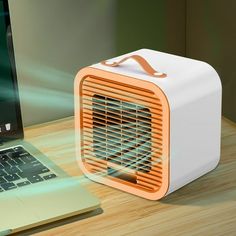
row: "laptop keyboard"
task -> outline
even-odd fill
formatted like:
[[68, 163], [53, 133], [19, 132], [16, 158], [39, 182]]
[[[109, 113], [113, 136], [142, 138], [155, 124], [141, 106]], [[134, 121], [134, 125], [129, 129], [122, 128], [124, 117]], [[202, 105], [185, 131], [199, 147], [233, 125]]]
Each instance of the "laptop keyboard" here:
[[3, 150], [0, 150], [0, 192], [2, 192], [25, 186], [36, 183], [52, 179], [57, 177], [52, 171], [45, 166], [28, 152], [21, 146], [16, 147]]

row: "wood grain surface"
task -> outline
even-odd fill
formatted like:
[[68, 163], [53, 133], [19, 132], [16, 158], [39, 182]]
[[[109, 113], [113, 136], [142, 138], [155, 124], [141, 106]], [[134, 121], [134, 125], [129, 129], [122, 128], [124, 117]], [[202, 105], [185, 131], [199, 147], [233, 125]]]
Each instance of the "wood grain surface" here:
[[57, 222], [21, 233], [23, 235], [100, 235], [104, 236], [129, 235], [198, 235], [231, 235], [236, 236], [236, 125], [229, 121], [223, 118], [222, 123], [222, 145], [221, 160], [219, 166], [213, 171], [209, 173], [159, 201], [149, 201], [106, 186], [92, 182], [83, 176], [76, 162], [74, 144], [74, 132], [73, 117], [27, 128], [25, 134], [26, 140], [34, 145], [48, 156], [52, 160], [72, 176], [80, 175], [83, 183], [89, 190], [100, 198], [102, 203], [102, 210], [94, 213], [68, 219]]

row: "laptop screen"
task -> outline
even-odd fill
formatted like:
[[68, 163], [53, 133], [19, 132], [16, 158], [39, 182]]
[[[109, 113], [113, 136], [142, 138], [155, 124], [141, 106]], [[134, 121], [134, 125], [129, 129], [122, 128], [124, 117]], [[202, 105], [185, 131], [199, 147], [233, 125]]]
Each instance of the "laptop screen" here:
[[13, 48], [12, 44], [10, 27], [10, 23], [8, 7], [7, 1], [3, 0], [0, 0], [0, 142], [10, 139], [20, 138], [23, 135], [20, 109], [16, 77], [15, 74], [15, 68]]

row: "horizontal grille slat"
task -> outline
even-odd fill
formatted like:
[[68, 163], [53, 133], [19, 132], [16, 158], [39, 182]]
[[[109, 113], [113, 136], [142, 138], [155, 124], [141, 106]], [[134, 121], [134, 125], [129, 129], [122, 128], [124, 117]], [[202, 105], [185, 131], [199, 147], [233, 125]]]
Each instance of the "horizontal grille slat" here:
[[140, 94], [132, 94], [132, 96], [128, 95], [131, 93], [129, 92], [124, 92], [121, 90], [114, 89], [110, 87], [104, 86], [102, 86], [88, 82], [85, 82], [84, 85], [84, 89], [90, 90], [90, 89], [94, 90], [95, 89], [100, 89], [106, 91], [110, 91], [117, 94], [128, 97], [130, 97], [134, 98], [138, 100], [142, 100], [145, 99], [145, 101], [146, 101], [159, 106], [161, 107], [162, 106], [161, 103], [157, 102], [159, 100], [154, 98], [149, 98], [148, 96], [144, 97], [139, 95]]
[[81, 99], [82, 107], [82, 146], [83, 160], [90, 169], [95, 172], [107, 174], [107, 178], [111, 178], [115, 181], [125, 181], [134, 187], [148, 191], [156, 191], [162, 186], [163, 166], [163, 131], [165, 127], [163, 124], [164, 114], [162, 101], [152, 92], [146, 89], [139, 88], [118, 82], [111, 82], [91, 77], [87, 77], [83, 82], [82, 87]]
[[[159, 152], [161, 151], [161, 148], [159, 146], [152, 144], [154, 143], [148, 142], [143, 141], [136, 144], [140, 146], [141, 146], [145, 148], [146, 148], [150, 147], [151, 143], [154, 149], [155, 148], [156, 151]], [[90, 141], [94, 140], [95, 141], [102, 142], [106, 142], [107, 140], [107, 138], [95, 137], [90, 137], [86, 136], [85, 135], [84, 140]], [[117, 139], [116, 140], [117, 146], [118, 144], [120, 140], [120, 139], [113, 137], [113, 139]], [[128, 139], [122, 141], [127, 142], [128, 142]], [[124, 143], [124, 147], [126, 144], [127, 143]]]
[[137, 171], [137, 177], [142, 176], [148, 178], [150, 178], [154, 180], [158, 179], [160, 182], [162, 179], [162, 173], [155, 172], [155, 175], [149, 174], [152, 172], [150, 171], [149, 173], [145, 173]]
[[[112, 134], [107, 132], [107, 134], [106, 135], [113, 138], [119, 138], [125, 141], [127, 140], [128, 141], [132, 142], [133, 139], [134, 141], [135, 142], [144, 141], [146, 142], [148, 138], [150, 141], [148, 142], [154, 143], [156, 147], [160, 147], [160, 151], [163, 143], [156, 141], [154, 141], [150, 140], [150, 137], [150, 136], [143, 134], [139, 132], [139, 135], [135, 137], [130, 134], [132, 133], [126, 134], [125, 135], [123, 131], [120, 135], [118, 132], [113, 132]], [[94, 131], [96, 132], [91, 132], [85, 130], [83, 131], [88, 134], [86, 135], [92, 137], [96, 136], [99, 137], [104, 137], [102, 132], [97, 130]], [[116, 135], [117, 133], [117, 137]]]
[[[94, 122], [90, 120], [92, 119], [89, 119], [89, 118], [85, 116], [85, 117], [83, 116], [84, 120], [84, 123], [89, 125], [93, 125], [95, 127], [101, 127], [97, 125], [96, 124], [96, 123], [104, 126], [105, 128], [105, 126], [104, 122], [96, 121]], [[157, 135], [158, 137], [162, 138], [162, 136], [161, 132], [157, 129], [153, 127], [152, 126], [152, 130], [156, 130], [152, 132], [154, 133], [153, 134]], [[143, 128], [148, 128], [146, 127], [140, 127], [136, 129], [142, 132], [143, 130]], [[150, 130], [146, 130], [149, 132], [151, 132], [151, 128]], [[129, 127], [125, 125], [123, 125], [126, 127]], [[114, 125], [117, 125], [115, 122]], [[130, 127], [130, 124], [129, 125]]]
[[[128, 143], [128, 142], [123, 144], [120, 148], [126, 149], [130, 149], [135, 148], [139, 149], [140, 152], [144, 151], [146, 149], [150, 148], [150, 153], [153, 152], [155, 153], [156, 152], [160, 153], [161, 152], [161, 148], [154, 148], [154, 146], [151, 152], [151, 145], [150, 141], [148, 144], [146, 141], [146, 143], [142, 141], [143, 142], [137, 142], [136, 141], [137, 145], [135, 145], [135, 141], [131, 142], [133, 143]], [[95, 143], [96, 141], [96, 146], [93, 147], [96, 148], [98, 150], [103, 148], [102, 146], [102, 142], [107, 142], [107, 139], [104, 139], [100, 137], [89, 137], [87, 136], [83, 138], [85, 139], [83, 140], [91, 142], [93, 139]], [[109, 143], [109, 140], [106, 148], [111, 150], [114, 145], [114, 143]], [[119, 144], [120, 140], [116, 140], [117, 142], [116, 146], [118, 146], [119, 147]]]
[[162, 181], [160, 178], [159, 180], [157, 179], [154, 180], [148, 177], [149, 178], [139, 175], [137, 175], [137, 179], [143, 181], [143, 182], [155, 185], [160, 185]]
[[[104, 107], [104, 105], [107, 106], [105, 103], [103, 104], [95, 101], [99, 100], [97, 101], [101, 101], [103, 100], [99, 99], [94, 100], [90, 98], [89, 97], [84, 95], [83, 97], [83, 101], [86, 101], [82, 103], [86, 105], [92, 105], [92, 103], [93, 103], [98, 106]], [[160, 109], [154, 110], [153, 108], [153, 111], [151, 115], [156, 115], [158, 117], [162, 116], [162, 109]], [[150, 115], [150, 112], [141, 111], [139, 112], [144, 115], [145, 118], [145, 115]], [[117, 105], [117, 103], [109, 101], [109, 104], [113, 105]], [[122, 106], [125, 108], [129, 108], [128, 106], [124, 105]], [[128, 113], [133, 114], [133, 113], [128, 111], [128, 110], [125, 111]]]
[[[145, 158], [145, 155], [141, 156], [135, 158], [131, 156], [127, 153], [123, 153], [123, 154], [116, 155], [116, 153], [119, 153], [118, 152], [114, 153], [114, 155], [111, 155], [111, 157], [107, 157], [111, 159], [112, 159], [113, 156], [113, 158], [114, 160], [117, 156], [117, 159], [121, 160], [134, 161], [134, 160], [137, 161], [137, 164], [143, 164], [143, 165], [148, 167], [150, 166], [152, 161], [150, 159], [150, 162], [147, 158], [146, 161], [146, 163], [144, 163], [145, 161], [144, 156]], [[87, 150], [85, 151], [89, 151], [85, 153], [92, 153], [92, 151], [91, 150]], [[160, 161], [161, 163], [161, 160]]]
[[[91, 106], [86, 106], [88, 105], [84, 106], [84, 113], [90, 115], [91, 115], [91, 113], [99, 117], [99, 115], [107, 116], [107, 118], [115, 119], [119, 119], [119, 115], [121, 120], [121, 117], [124, 121], [129, 122], [130, 122], [130, 119], [136, 121], [141, 120], [143, 124], [150, 124], [150, 120], [153, 120], [153, 124], [155, 124], [161, 127], [162, 127], [162, 121], [163, 120], [150, 117], [150, 118], [139, 116], [139, 114], [137, 114], [137, 117], [132, 117], [124, 114], [119, 114], [111, 111], [107, 111], [105, 114], [101, 112], [105, 109], [103, 108], [97, 109], [92, 110]], [[160, 129], [161, 131], [161, 128]]]
[[[140, 126], [140, 128], [149, 128], [149, 129], [152, 127], [147, 125], [147, 122], [146, 122], [142, 120], [138, 121], [138, 119], [133, 119], [133, 121], [129, 121], [125, 118], [121, 117], [123, 123], [120, 122], [118, 118], [112, 117], [108, 115], [104, 114], [106, 120], [106, 124], [107, 123], [111, 122], [109, 123], [116, 125], [125, 125], [127, 126], [129, 124], [133, 125]], [[94, 112], [94, 118], [97, 118], [99, 122], [103, 122], [103, 118], [98, 115], [97, 112]], [[85, 111], [84, 113], [84, 117], [88, 117], [91, 115]]]
[[97, 167], [105, 169], [107, 168], [107, 165], [102, 164], [96, 160], [92, 159], [91, 160], [88, 156], [85, 161], [88, 163], [89, 163]]
[[[96, 128], [97, 130], [106, 131], [108, 129], [110, 131], [119, 132], [119, 130], [117, 126], [115, 125], [107, 127], [105, 126], [104, 122], [96, 122], [90, 121], [85, 117], [84, 127], [88, 129]], [[147, 131], [147, 132], [151, 131], [151, 130], [146, 128], [149, 128], [145, 126], [143, 127], [139, 127], [141, 128], [137, 129], [135, 124], [130, 124], [126, 125], [123, 125], [123, 128], [127, 129], [131, 131], [135, 131], [136, 130], [141, 133], [143, 132], [143, 130]], [[152, 128], [152, 134], [150, 135], [154, 138], [158, 138], [156, 139], [162, 140], [162, 135], [159, 129], [158, 130], [154, 132]], [[97, 123], [98, 123], [98, 125], [94, 124]]]
[[[93, 96], [94, 93], [101, 94], [105, 94], [103, 95], [108, 96], [115, 99], [119, 99], [120, 96], [114, 93], [97, 89], [94, 89], [90, 90], [84, 89], [82, 96], [86, 95], [89, 96]], [[158, 107], [158, 105], [153, 105], [148, 102], [146, 102], [144, 98], [144, 100], [138, 100], [138, 102], [135, 98], [123, 97], [122, 100], [126, 102], [135, 101], [140, 105], [142, 105], [148, 107], [150, 108], [148, 109], [153, 109], [157, 112], [158, 111], [162, 111], [161, 107]]]
[[[151, 154], [152, 156], [152, 161], [156, 162], [157, 163], [162, 158], [159, 152], [158, 154], [157, 151], [159, 151], [159, 149], [155, 149], [152, 147], [144, 147], [142, 144], [135, 148], [137, 149], [139, 153], [147, 153], [147, 152]], [[101, 151], [106, 149], [109, 150], [114, 150], [124, 148], [128, 149], [129, 148], [135, 147], [136, 146], [124, 145], [122, 143], [122, 147], [118, 143], [117, 145], [111, 144], [109, 143], [106, 148], [102, 147], [101, 147], [99, 143], [98, 143], [91, 146], [91, 143], [90, 145], [85, 145], [85, 148], [94, 148], [99, 151], [100, 149]], [[91, 142], [91, 140], [93, 139], [90, 139], [90, 144]], [[84, 140], [87, 141], [89, 142], [88, 140]]]
[[[116, 84], [116, 89], [117, 89], [131, 93], [140, 95], [141, 94], [142, 96], [149, 97], [153, 99], [154, 92], [153, 94], [153, 92], [146, 90], [145, 92], [144, 90], [139, 88], [138, 92], [137, 89], [130, 87], [124, 86], [120, 84]], [[113, 81], [112, 83], [108, 81], [103, 81], [99, 80], [99, 84], [104, 85], [109, 87], [107, 88], [113, 87], [114, 85]], [[97, 84], [97, 79], [95, 78], [91, 78], [91, 77], [87, 79], [87, 81]], [[156, 97], [154, 98], [158, 101], [160, 101], [160, 99]]]
[[101, 168], [90, 163], [86, 163], [85, 161], [85, 163], [88, 167], [90, 169], [95, 172], [96, 171], [97, 172], [101, 172], [105, 174], [106, 173], [106, 169]]
[[[156, 163], [160, 160], [162, 160], [162, 153], [156, 151], [160, 149], [154, 149], [152, 146], [151, 148], [149, 147], [140, 146], [137, 148], [144, 152], [149, 152], [152, 156], [152, 161], [156, 162]], [[95, 144], [91, 142], [92, 139], [89, 140], [91, 141], [85, 140], [84, 139], [85, 143], [83, 149], [96, 148], [97, 151], [102, 150], [100, 151], [105, 150], [106, 150], [106, 148], [108, 149], [117, 148], [117, 145], [111, 144], [109, 142], [109, 147], [103, 148], [105, 147], [100, 147], [100, 144]], [[147, 150], [148, 149], [150, 150]]]
[[[133, 164], [135, 169], [137, 169], [137, 171], [141, 171], [148, 172], [152, 170], [154, 171], [155, 167], [154, 166], [150, 164], [151, 165], [145, 165], [147, 164], [140, 163], [139, 167], [137, 164]], [[121, 159], [123, 158], [118, 158], [118, 156], [115, 158], [109, 158], [108, 156], [107, 161], [110, 162], [108, 161], [115, 163], [120, 164], [120, 168], [122, 169], [122, 167], [127, 167], [131, 165], [132, 167], [132, 161], [128, 163], [123, 163], [125, 162]], [[91, 150], [85, 150], [85, 155], [88, 159], [89, 157], [89, 156], [93, 154], [93, 151]], [[160, 169], [159, 170], [160, 172]]]
[[[95, 98], [90, 98], [87, 96], [83, 96], [83, 103], [85, 104], [89, 104], [89, 105], [93, 104], [99, 106], [109, 106], [114, 108], [114, 106], [119, 105], [120, 105], [120, 102], [116, 102], [111, 100], [105, 100], [105, 103], [104, 100], [98, 98], [94, 99]], [[126, 102], [122, 104], [123, 108], [132, 109], [132, 105], [131, 107], [129, 104], [131, 103]], [[143, 110], [138, 111], [145, 116], [146, 115], [151, 115], [150, 112]], [[133, 108], [138, 109], [143, 107], [138, 105], [138, 104], [133, 107]], [[158, 110], [157, 114], [156, 112], [155, 114], [160, 115], [160, 114], [162, 110]], [[129, 110], [126, 110], [126, 112], [129, 112]], [[130, 114], [133, 114], [131, 111]], [[114, 98], [113, 100], [115, 100]]]
[[97, 158], [97, 157], [92, 154], [90, 155], [86, 155], [86, 158], [84, 158], [85, 162], [88, 158], [90, 160], [98, 163], [102, 166], [106, 168], [107, 166], [107, 161], [104, 159]]
[[[141, 163], [142, 160], [144, 164], [144, 165], [149, 166], [150, 166], [150, 165], [152, 161], [151, 159], [150, 162], [147, 158], [149, 158], [149, 156], [147, 157], [146, 158], [146, 163], [150, 163], [149, 164], [145, 164], [145, 158], [144, 160], [145, 155], [138, 157], [134, 158], [134, 157], [129, 155], [126, 153], [122, 153], [122, 151], [116, 150], [116, 152], [112, 153], [104, 153], [105, 156], [110, 159], [120, 159], [124, 160], [133, 161], [133, 160], [137, 161], [137, 164]], [[85, 153], [90, 153], [88, 152], [92, 153], [92, 150], [90, 149], [85, 149]], [[102, 152], [100, 152], [101, 154], [102, 156]], [[161, 160], [160, 161], [161, 163]]]
[[137, 183], [140, 185], [154, 190], [159, 188], [161, 185], [161, 184], [156, 185], [147, 183], [143, 181], [139, 180], [137, 180]]
[[[93, 107], [92, 109], [91, 105], [89, 105], [85, 104], [84, 108], [84, 112], [85, 111], [89, 114], [93, 113], [99, 115], [106, 115], [111, 117], [112, 118], [116, 119], [122, 117], [125, 121], [125, 119], [129, 122], [130, 118], [132, 120], [142, 120], [143, 123], [149, 123], [150, 125], [150, 120], [154, 120], [152, 121], [161, 127], [162, 125], [162, 120], [161, 118], [147, 117], [141, 116], [140, 114], [136, 114], [136, 117], [132, 116], [131, 117], [131, 112], [127, 112], [127, 111], [122, 113], [118, 113], [118, 109], [112, 108], [109, 111], [109, 107], [105, 107], [105, 106], [101, 108]], [[106, 113], [104, 113], [104, 110], [106, 110]]]

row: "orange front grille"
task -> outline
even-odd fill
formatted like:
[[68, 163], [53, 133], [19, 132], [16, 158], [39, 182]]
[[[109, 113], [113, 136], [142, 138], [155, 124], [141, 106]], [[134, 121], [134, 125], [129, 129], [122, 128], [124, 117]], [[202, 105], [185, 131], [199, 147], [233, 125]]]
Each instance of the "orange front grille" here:
[[152, 192], [157, 191], [161, 186], [163, 182], [163, 156], [167, 156], [163, 143], [163, 132], [166, 132], [163, 123], [163, 105], [161, 100], [155, 93], [150, 90], [106, 79], [98, 78], [90, 76], [85, 78], [81, 85], [81, 103], [82, 113], [81, 118], [82, 138], [81, 140], [83, 149], [82, 154], [83, 163], [88, 171], [99, 175], [103, 174], [108, 178], [144, 191]]

